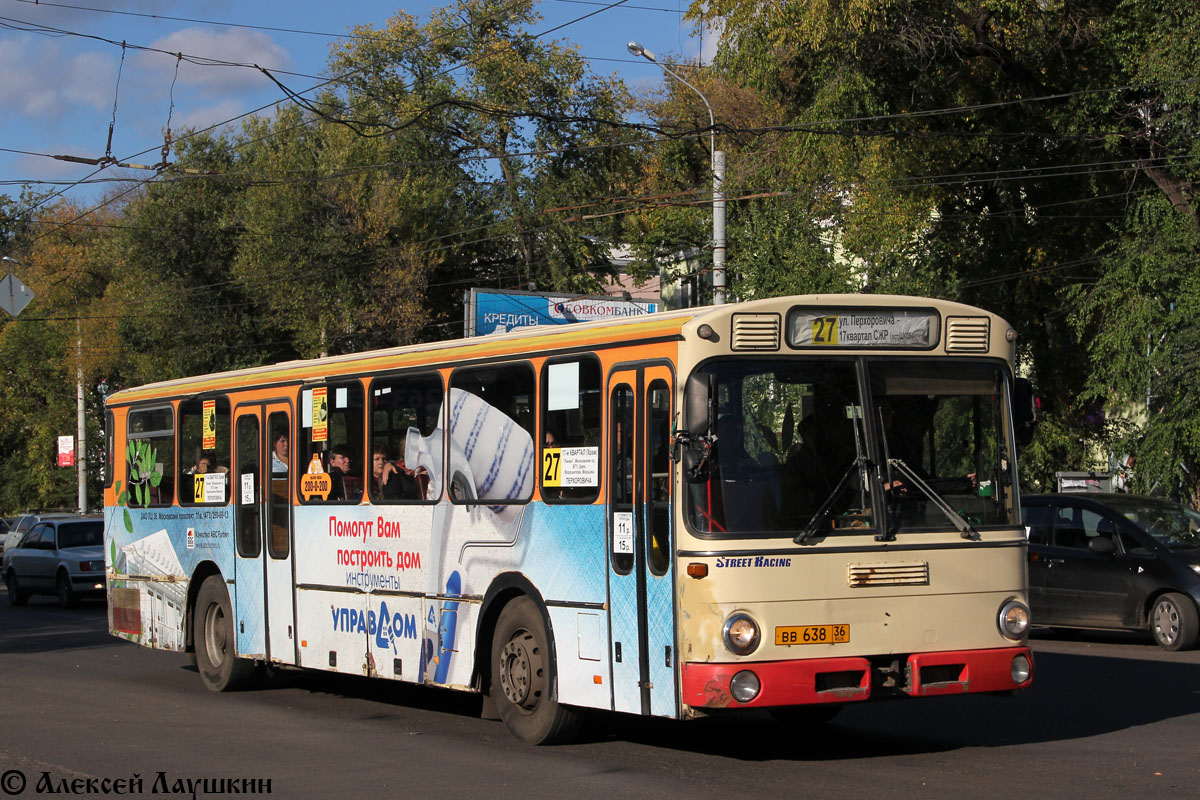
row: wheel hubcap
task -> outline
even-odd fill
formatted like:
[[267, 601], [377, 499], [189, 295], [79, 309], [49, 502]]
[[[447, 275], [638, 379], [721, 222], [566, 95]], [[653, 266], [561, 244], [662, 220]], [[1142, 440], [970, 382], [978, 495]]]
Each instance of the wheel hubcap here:
[[1163, 643], [1172, 644], [1178, 635], [1179, 631], [1179, 616], [1173, 604], [1164, 602], [1156, 605], [1154, 616], [1154, 624], [1156, 637]]
[[214, 603], [209, 608], [205, 617], [205, 645], [209, 661], [213, 666], [220, 667], [224, 660], [227, 646], [227, 629], [223, 612], [219, 604]]
[[520, 631], [503, 648], [500, 661], [500, 683], [506, 698], [515, 705], [526, 710], [536, 707], [541, 691], [534, 686], [542, 672], [542, 659], [534, 639], [528, 632]]

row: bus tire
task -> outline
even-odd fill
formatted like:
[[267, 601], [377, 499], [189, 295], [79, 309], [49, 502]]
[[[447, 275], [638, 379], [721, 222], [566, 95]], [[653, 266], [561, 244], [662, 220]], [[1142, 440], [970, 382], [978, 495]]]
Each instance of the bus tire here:
[[214, 691], [231, 691], [244, 687], [254, 675], [254, 663], [236, 656], [234, 627], [229, 596], [221, 575], [210, 575], [202, 584], [196, 600], [196, 616], [198, 631], [195, 647], [197, 668], [206, 687]]
[[1189, 650], [1195, 645], [1200, 629], [1200, 616], [1194, 603], [1185, 595], [1178, 593], [1167, 593], [1160, 596], [1155, 600], [1150, 615], [1150, 630], [1157, 644], [1167, 651]]
[[531, 744], [555, 744], [570, 740], [579, 730], [581, 719], [578, 712], [558, 703], [556, 670], [543, 617], [535, 603], [526, 595], [511, 600], [501, 611], [492, 641], [490, 693], [504, 724], [512, 734]]

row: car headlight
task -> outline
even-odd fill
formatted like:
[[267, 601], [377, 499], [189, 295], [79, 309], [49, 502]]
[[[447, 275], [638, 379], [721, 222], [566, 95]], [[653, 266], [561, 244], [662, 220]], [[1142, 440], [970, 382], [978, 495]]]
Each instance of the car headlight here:
[[738, 612], [729, 617], [725, 623], [723, 632], [725, 644], [730, 651], [737, 655], [747, 655], [757, 648], [759, 641], [759, 629], [757, 624], [749, 615], [742, 612]]
[[1030, 613], [1028, 608], [1024, 603], [1014, 600], [1009, 600], [1002, 605], [999, 612], [998, 624], [1001, 632], [1005, 637], [1012, 639], [1021, 639], [1028, 630], [1030, 622]]

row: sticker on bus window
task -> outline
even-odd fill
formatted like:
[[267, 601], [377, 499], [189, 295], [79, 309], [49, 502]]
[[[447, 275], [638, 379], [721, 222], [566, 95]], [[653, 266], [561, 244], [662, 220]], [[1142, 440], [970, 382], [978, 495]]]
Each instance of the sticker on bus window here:
[[547, 411], [578, 409], [580, 401], [579, 386], [580, 362], [575, 361], [561, 364], [551, 364], [548, 368], [548, 388]]
[[547, 487], [582, 488], [599, 486], [599, 447], [565, 447], [563, 448], [544, 448], [543, 453], [543, 485]]
[[216, 404], [215, 400], [207, 400], [203, 402], [202, 411], [202, 450], [212, 450], [216, 448]]
[[328, 422], [329, 418], [328, 401], [328, 387], [321, 387], [313, 390], [312, 395], [312, 442], [323, 442], [328, 440]]
[[255, 503], [254, 490], [254, 473], [245, 473], [241, 475], [241, 492], [240, 501], [241, 505], [252, 505]]
[[214, 473], [194, 474], [194, 503], [225, 503], [225, 473]]
[[632, 554], [634, 550], [634, 524], [632, 512], [613, 512], [613, 554]]

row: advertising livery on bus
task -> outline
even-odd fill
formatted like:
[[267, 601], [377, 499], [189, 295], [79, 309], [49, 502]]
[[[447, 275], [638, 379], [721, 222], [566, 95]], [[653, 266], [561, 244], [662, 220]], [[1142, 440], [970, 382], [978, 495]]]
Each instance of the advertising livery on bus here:
[[1014, 438], [1027, 422], [1012, 403], [1014, 332], [1004, 320], [977, 308], [921, 298], [831, 295], [792, 297], [607, 320], [302, 361], [169, 381], [122, 391], [109, 398], [105, 541], [111, 633], [148, 647], [192, 653], [204, 684], [217, 691], [244, 686], [265, 666], [309, 668], [481, 692], [485, 715], [498, 716], [516, 736], [537, 743], [568, 739], [586, 708], [676, 718], [760, 708], [797, 724], [824, 720], [848, 704], [890, 698], [1017, 690], [1031, 684], [1024, 536], [1020, 523]]

